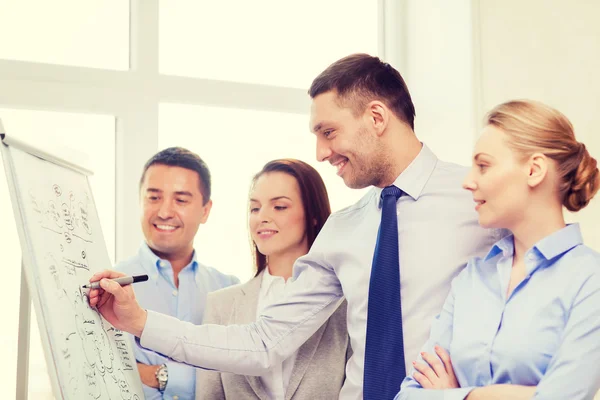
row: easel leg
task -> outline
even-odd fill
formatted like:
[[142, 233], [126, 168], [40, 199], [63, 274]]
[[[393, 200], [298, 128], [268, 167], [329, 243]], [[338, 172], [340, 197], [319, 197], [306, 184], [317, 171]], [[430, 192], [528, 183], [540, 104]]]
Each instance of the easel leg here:
[[29, 353], [30, 341], [31, 300], [28, 286], [26, 280], [24, 268], [22, 263], [21, 275], [20, 302], [18, 341], [17, 374], [16, 399], [23, 400], [27, 400], [28, 396]]

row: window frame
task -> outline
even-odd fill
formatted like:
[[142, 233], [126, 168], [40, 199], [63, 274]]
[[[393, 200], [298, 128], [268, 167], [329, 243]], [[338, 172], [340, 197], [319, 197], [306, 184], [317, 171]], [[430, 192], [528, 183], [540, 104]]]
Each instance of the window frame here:
[[[177, 103], [303, 114], [309, 109], [310, 101], [305, 89], [221, 81], [161, 74], [159, 68], [159, 0], [130, 0], [129, 70], [123, 71], [0, 59], [0, 107], [6, 108], [111, 115], [115, 117], [116, 146], [115, 151], [115, 260], [121, 260], [135, 253], [143, 238], [139, 225], [138, 184], [141, 167], [158, 149], [159, 103]], [[403, 25], [399, 2], [392, 0], [377, 0], [378, 13], [378, 43], [379, 57], [398, 66], [404, 49], [396, 38]]]

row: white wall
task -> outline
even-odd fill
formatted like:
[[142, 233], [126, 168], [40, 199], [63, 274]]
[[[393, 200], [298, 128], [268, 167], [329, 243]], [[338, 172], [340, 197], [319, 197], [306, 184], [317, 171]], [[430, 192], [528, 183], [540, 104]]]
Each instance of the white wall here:
[[402, 44], [405, 48], [404, 58], [399, 68], [407, 83], [416, 107], [415, 131], [420, 139], [429, 145], [440, 159], [469, 166], [473, 148], [473, 139], [475, 131], [475, 113], [473, 47], [471, 13], [471, 2], [466, 0], [453, 1], [435, 0], [405, 0], [404, 5], [405, 20], [404, 39]]
[[[586, 144], [592, 156], [600, 159], [600, 112], [600, 25], [597, 20], [600, 15], [600, 2], [592, 0], [567, 1], [563, 0], [504, 0], [500, 2], [493, 0], [480, 0], [478, 13], [480, 36], [482, 110], [487, 110], [504, 101], [516, 98], [530, 98], [545, 102], [563, 112], [573, 123], [577, 138]], [[578, 213], [569, 215], [570, 220], [580, 222], [586, 244], [600, 251], [600, 195], [588, 207]]]

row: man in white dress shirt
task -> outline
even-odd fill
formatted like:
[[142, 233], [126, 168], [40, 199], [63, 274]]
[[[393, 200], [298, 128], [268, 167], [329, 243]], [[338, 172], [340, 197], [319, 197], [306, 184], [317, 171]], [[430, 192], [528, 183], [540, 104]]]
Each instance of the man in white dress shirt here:
[[[409, 92], [400, 74], [388, 64], [366, 54], [355, 54], [337, 61], [320, 74], [313, 82], [309, 92], [312, 99], [310, 128], [316, 137], [317, 159], [330, 162], [347, 186], [354, 188], [374, 187], [356, 204], [331, 215], [307, 255], [297, 260], [294, 266], [293, 280], [286, 289], [286, 298], [262, 311], [262, 318], [251, 324], [224, 326], [190, 324], [138, 307], [131, 290], [104, 279], [103, 291], [91, 291], [89, 300], [115, 326], [140, 338], [141, 345], [183, 362], [205, 368], [247, 375], [261, 375], [273, 364], [289, 356], [316, 331], [335, 310], [344, 296], [348, 302], [348, 329], [354, 354], [347, 363], [346, 380], [339, 399], [362, 399], [367, 335], [367, 316], [372, 266], [382, 212], [380, 202], [383, 188], [394, 185], [403, 192], [396, 204], [401, 300], [401, 312], [404, 348], [403, 361], [408, 372], [421, 346], [427, 340], [432, 319], [438, 314], [449, 290], [451, 281], [474, 255], [483, 255], [503, 233], [479, 227], [471, 195], [460, 187], [468, 168], [438, 160], [428, 147], [419, 141], [413, 130], [414, 108]], [[94, 276], [92, 280], [120, 276], [111, 270]], [[399, 309], [398, 305], [380, 304], [392, 313]], [[401, 373], [382, 370], [381, 374]], [[403, 376], [393, 378], [401, 382]]]

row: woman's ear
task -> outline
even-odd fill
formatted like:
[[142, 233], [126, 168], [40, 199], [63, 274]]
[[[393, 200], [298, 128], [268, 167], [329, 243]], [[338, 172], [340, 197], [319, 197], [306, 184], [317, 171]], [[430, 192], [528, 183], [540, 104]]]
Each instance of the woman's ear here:
[[548, 168], [549, 160], [544, 154], [540, 153], [534, 153], [529, 159], [527, 165], [528, 171], [528, 184], [532, 189], [542, 183], [546, 176], [548, 172]]
[[316, 218], [313, 218], [313, 226], [316, 226], [317, 225], [317, 221]]

